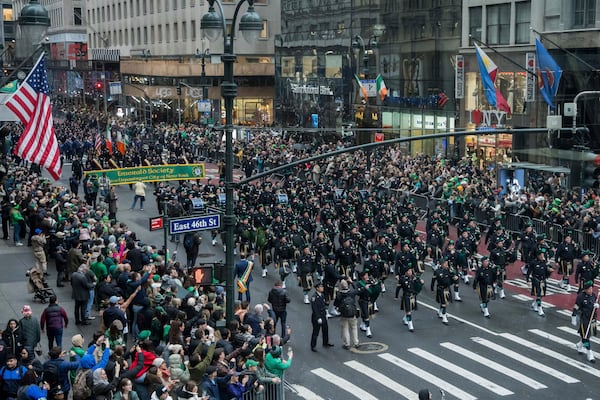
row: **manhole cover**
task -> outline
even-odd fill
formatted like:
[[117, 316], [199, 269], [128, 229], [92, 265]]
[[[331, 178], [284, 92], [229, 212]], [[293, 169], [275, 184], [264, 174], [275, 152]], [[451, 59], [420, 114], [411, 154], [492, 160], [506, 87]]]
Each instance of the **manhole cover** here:
[[214, 257], [215, 255], [215, 253], [199, 253], [198, 256], [200, 258], [207, 258]]
[[356, 348], [352, 347], [351, 351], [357, 353], [372, 353], [383, 352], [388, 350], [388, 345], [382, 343], [374, 342], [363, 342]]

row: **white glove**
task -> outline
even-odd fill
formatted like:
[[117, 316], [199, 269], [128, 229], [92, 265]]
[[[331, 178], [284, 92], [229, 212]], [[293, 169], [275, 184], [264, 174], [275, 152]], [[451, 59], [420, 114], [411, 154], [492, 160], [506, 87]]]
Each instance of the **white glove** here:
[[571, 324], [576, 327], [577, 325], [577, 317], [574, 315], [572, 315], [571, 318]]
[[594, 309], [596, 309], [600, 308], [600, 304], [598, 303], [594, 303]]
[[317, 322], [320, 326], [322, 324], [322, 320], [320, 317], [317, 321]]

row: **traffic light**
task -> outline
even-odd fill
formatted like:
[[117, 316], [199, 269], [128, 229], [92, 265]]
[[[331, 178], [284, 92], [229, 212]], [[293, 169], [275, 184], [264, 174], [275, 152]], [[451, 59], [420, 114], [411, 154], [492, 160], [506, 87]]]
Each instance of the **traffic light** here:
[[595, 163], [590, 163], [583, 168], [582, 175], [582, 188], [600, 188], [600, 166]]
[[182, 83], [178, 82], [177, 89], [177, 95], [180, 96], [181, 96], [182, 92], [181, 88], [181, 84]]
[[97, 91], [102, 91], [103, 89], [103, 83], [101, 82], [96, 82], [95, 87]]

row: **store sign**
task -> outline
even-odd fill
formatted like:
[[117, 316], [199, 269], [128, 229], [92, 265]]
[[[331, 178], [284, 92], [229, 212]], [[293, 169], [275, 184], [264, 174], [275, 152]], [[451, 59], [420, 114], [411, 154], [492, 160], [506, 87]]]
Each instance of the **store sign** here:
[[163, 217], [161, 216], [157, 216], [159, 217], [155, 217], [149, 218], [149, 230], [152, 231], [163, 229], [164, 225], [163, 224]]
[[526, 81], [526, 91], [525, 102], [535, 102], [536, 82], [536, 53], [526, 53], [526, 68], [527, 72]]
[[316, 86], [302, 85], [291, 83], [291, 87], [292, 93], [297, 94], [305, 94], [328, 95], [333, 95], [333, 91], [330, 87], [323, 85]]
[[470, 122], [481, 127], [503, 127], [505, 119], [507, 113], [503, 111], [493, 110], [470, 110]]
[[455, 99], [464, 99], [465, 83], [464, 59], [463, 55], [456, 55], [455, 58]]
[[126, 168], [103, 170], [94, 170], [85, 172], [86, 175], [95, 174], [99, 176], [105, 172], [112, 185], [131, 184], [138, 182], [151, 182], [177, 180], [200, 179], [205, 178], [205, 168], [204, 164], [183, 164], [179, 165], [165, 165], [149, 166]]

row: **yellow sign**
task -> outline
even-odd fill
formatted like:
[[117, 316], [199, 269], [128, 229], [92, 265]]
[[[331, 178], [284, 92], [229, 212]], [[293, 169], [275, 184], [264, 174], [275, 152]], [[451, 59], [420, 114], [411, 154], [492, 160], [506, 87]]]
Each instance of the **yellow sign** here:
[[132, 184], [136, 182], [149, 182], [196, 179], [200, 179], [205, 178], [205, 164], [177, 164], [175, 165], [166, 165], [146, 166], [115, 169], [85, 171], [86, 175], [96, 174], [98, 177], [104, 173], [109, 178], [112, 185]]

